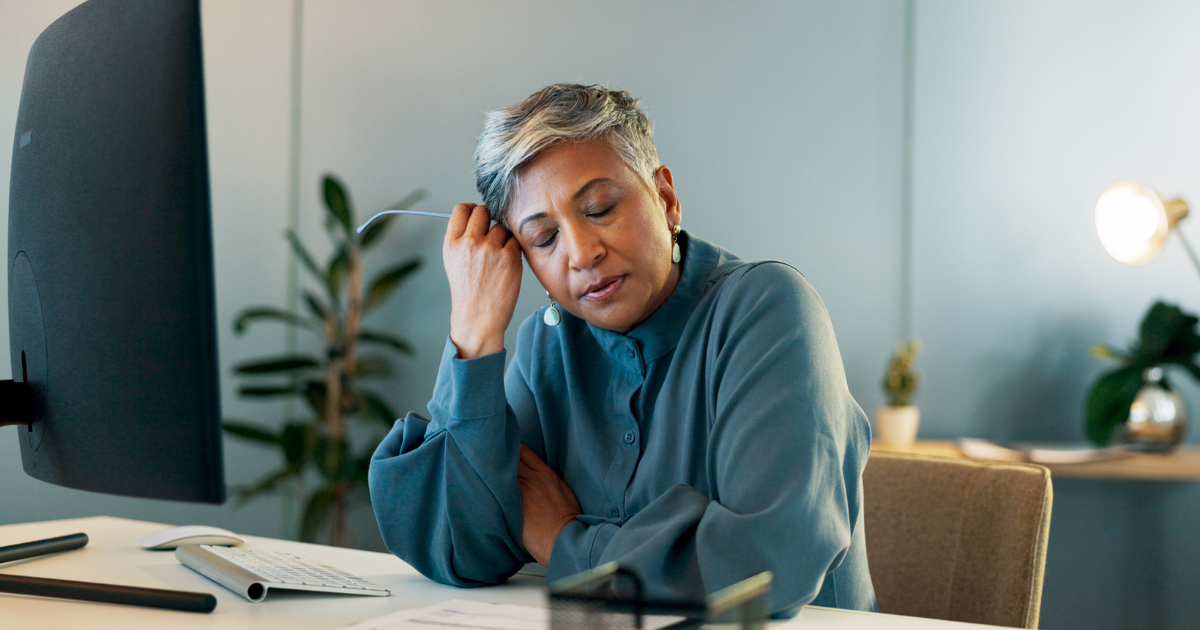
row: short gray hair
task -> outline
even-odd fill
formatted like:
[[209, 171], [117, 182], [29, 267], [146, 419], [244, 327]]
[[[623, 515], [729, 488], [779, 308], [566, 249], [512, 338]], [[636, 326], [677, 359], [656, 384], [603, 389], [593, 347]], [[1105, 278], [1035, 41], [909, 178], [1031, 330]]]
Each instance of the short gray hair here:
[[563, 143], [584, 142], [599, 138], [606, 139], [622, 159], [653, 188], [656, 172], [660, 164], [653, 140], [653, 127], [648, 117], [637, 107], [639, 100], [624, 91], [611, 90], [602, 86], [558, 83], [542, 89], [515, 106], [488, 113], [475, 152], [476, 186], [493, 219], [505, 226], [520, 167], [548, 148]]

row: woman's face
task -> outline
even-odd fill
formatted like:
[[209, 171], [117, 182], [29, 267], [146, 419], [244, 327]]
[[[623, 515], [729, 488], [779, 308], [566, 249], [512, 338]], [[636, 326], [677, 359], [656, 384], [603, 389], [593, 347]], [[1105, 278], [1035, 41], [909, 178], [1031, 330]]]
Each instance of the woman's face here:
[[679, 265], [671, 263], [672, 227], [679, 224], [682, 216], [668, 168], [659, 167], [654, 189], [640, 178], [603, 139], [582, 143], [558, 145], [543, 152], [521, 168], [507, 222], [535, 275], [560, 307], [601, 328], [627, 333], [647, 318], [668, 298], [679, 278]]

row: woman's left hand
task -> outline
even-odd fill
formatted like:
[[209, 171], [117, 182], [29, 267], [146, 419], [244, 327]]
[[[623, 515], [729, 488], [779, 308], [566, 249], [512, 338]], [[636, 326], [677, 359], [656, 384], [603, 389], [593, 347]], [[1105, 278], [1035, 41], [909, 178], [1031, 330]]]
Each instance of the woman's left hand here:
[[569, 486], [529, 448], [522, 443], [520, 450], [518, 481], [522, 499], [523, 517], [522, 544], [535, 560], [545, 566], [549, 566], [550, 558], [557, 536], [581, 511], [577, 498]]

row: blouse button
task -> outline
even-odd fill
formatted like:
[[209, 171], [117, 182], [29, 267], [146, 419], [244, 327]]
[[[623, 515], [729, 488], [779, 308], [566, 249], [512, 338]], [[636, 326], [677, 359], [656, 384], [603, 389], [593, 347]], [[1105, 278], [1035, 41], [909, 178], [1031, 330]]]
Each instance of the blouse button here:
[[610, 508], [608, 512], [608, 517], [614, 519], [619, 518], [620, 514], [619, 509], [615, 508]]
[[628, 348], [626, 353], [629, 358], [632, 359], [636, 358], [636, 353], [634, 349], [630, 348]]
[[636, 437], [635, 433], [631, 430], [624, 435], [624, 440], [626, 444], [631, 444], [635, 441]]

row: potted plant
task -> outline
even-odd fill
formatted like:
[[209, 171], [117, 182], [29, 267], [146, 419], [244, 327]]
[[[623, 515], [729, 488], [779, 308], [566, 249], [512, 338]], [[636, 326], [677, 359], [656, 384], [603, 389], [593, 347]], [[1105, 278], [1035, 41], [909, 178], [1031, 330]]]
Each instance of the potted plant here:
[[[326, 210], [325, 229], [334, 247], [325, 263], [320, 265], [293, 231], [285, 234], [299, 261], [314, 282], [301, 293], [307, 313], [298, 314], [270, 306], [245, 308], [235, 319], [234, 329], [239, 335], [255, 322], [276, 322], [306, 331], [319, 339], [320, 353], [265, 357], [236, 365], [234, 372], [247, 380], [238, 389], [239, 395], [261, 401], [293, 396], [305, 403], [308, 413], [286, 420], [281, 430], [274, 431], [256, 423], [227, 419], [223, 427], [230, 434], [273, 449], [281, 456], [281, 467], [237, 493], [242, 503], [262, 494], [285, 490], [289, 481], [305, 495], [300, 540], [315, 541], [324, 530], [331, 545], [348, 545], [347, 515], [355, 505], [370, 504], [366, 484], [371, 453], [397, 416], [380, 396], [363, 386], [364, 380], [385, 378], [393, 373], [389, 353], [413, 354], [412, 346], [398, 336], [365, 326], [363, 320], [388, 300], [398, 286], [421, 266], [420, 258], [411, 258], [387, 267], [364, 286], [364, 256], [381, 241], [393, 216], [382, 217], [359, 235], [347, 189], [333, 176], [323, 177], [323, 194]], [[407, 207], [423, 198], [425, 192], [418, 190], [401, 200], [395, 207]]]
[[1164, 368], [1173, 365], [1181, 367], [1195, 378], [1200, 379], [1200, 367], [1194, 360], [1200, 349], [1200, 336], [1197, 332], [1198, 318], [1183, 311], [1177, 306], [1158, 301], [1153, 304], [1141, 322], [1138, 340], [1126, 351], [1122, 352], [1105, 345], [1096, 345], [1092, 351], [1093, 357], [1118, 363], [1119, 367], [1101, 374], [1094, 383], [1087, 398], [1085, 431], [1088, 438], [1099, 446], [1114, 440], [1139, 444], [1150, 450], [1169, 450], [1181, 441], [1187, 428], [1183, 402], [1169, 385]]
[[876, 410], [874, 442], [887, 446], [902, 447], [909, 446], [915, 442], [918, 430], [920, 414], [919, 408], [912, 404], [920, 378], [919, 374], [914, 368], [915, 358], [920, 349], [920, 343], [914, 339], [900, 345], [895, 349], [887, 366], [885, 377], [882, 384], [887, 397], [887, 404]]

